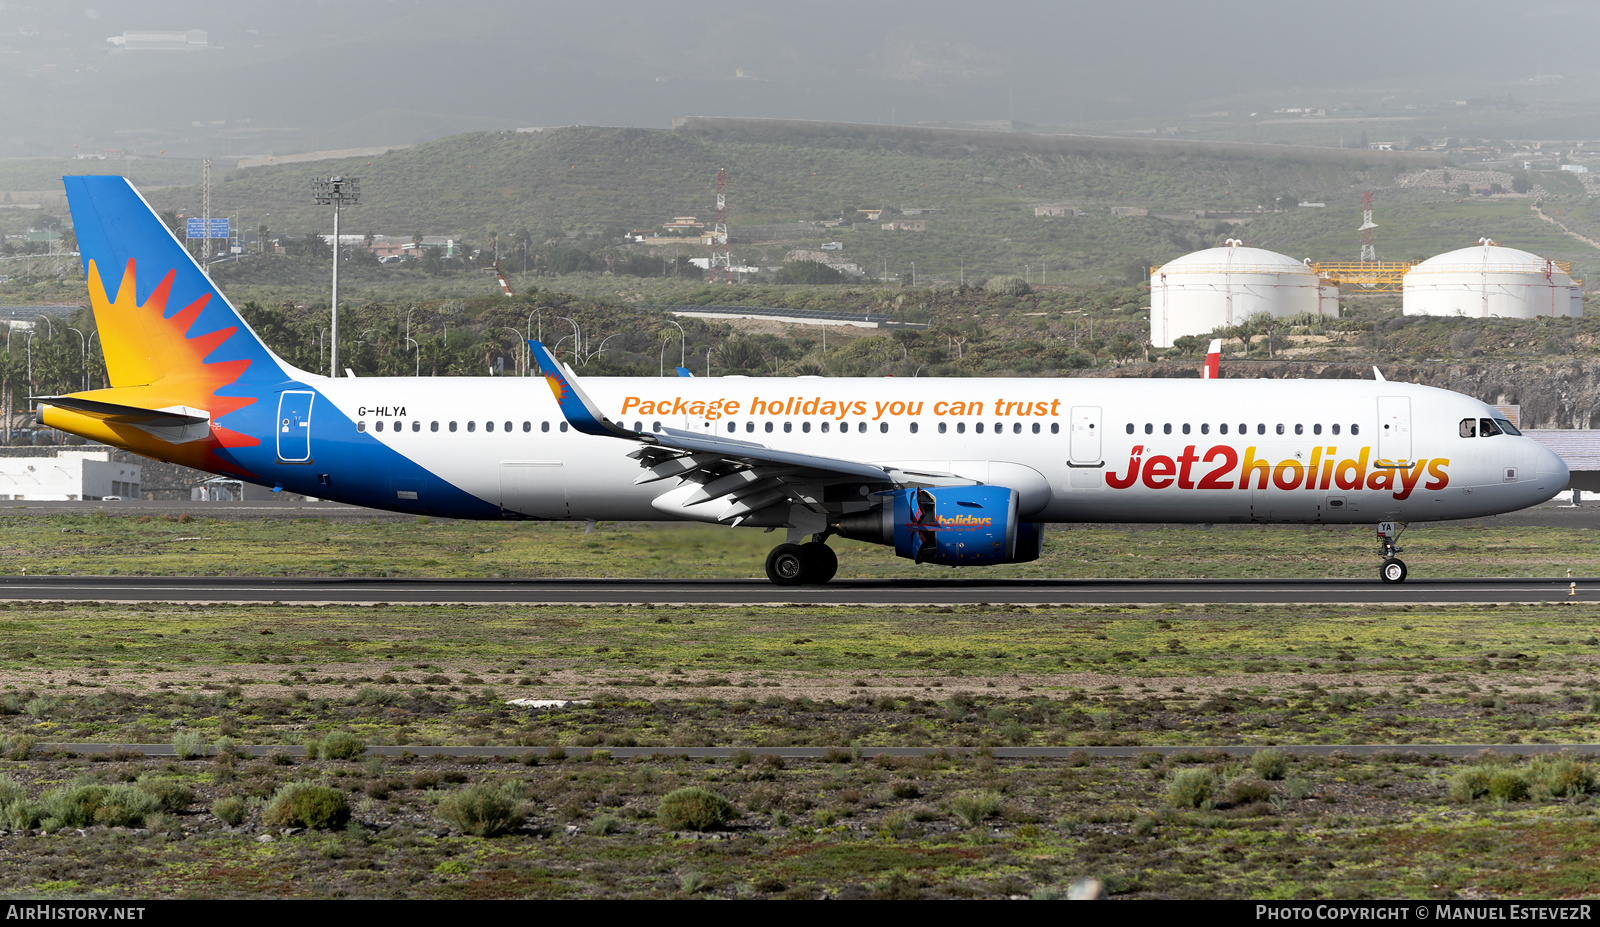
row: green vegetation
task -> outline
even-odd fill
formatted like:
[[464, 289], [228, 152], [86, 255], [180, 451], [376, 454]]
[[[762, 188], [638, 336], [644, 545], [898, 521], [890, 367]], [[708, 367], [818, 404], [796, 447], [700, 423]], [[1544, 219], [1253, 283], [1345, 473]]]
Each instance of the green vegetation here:
[[[583, 525], [527, 522], [504, 523], [382, 520], [352, 524], [293, 517], [245, 521], [199, 519], [185, 524], [171, 519], [96, 514], [92, 516], [0, 516], [0, 569], [34, 575], [77, 574], [317, 576], [759, 578], [773, 538], [757, 530], [690, 524], [603, 523], [587, 535]], [[1047, 531], [1043, 558], [1033, 563], [983, 568], [984, 578], [1181, 578], [1370, 577], [1375, 569], [1369, 528], [1358, 526], [1064, 526]], [[1417, 577], [1528, 576], [1600, 575], [1600, 554], [1586, 529], [1470, 527], [1441, 523], [1414, 526], [1406, 535], [1409, 561]], [[840, 578], [891, 578], [968, 579], [973, 575], [910, 562], [877, 545], [835, 540]]]
[[440, 799], [437, 812], [441, 818], [463, 833], [481, 837], [495, 837], [509, 832], [522, 824], [526, 816], [522, 810], [518, 785], [505, 783], [498, 786], [479, 784], [452, 791]]
[[269, 827], [303, 827], [327, 830], [344, 827], [350, 818], [350, 809], [344, 793], [338, 789], [303, 781], [294, 781], [281, 786], [265, 806], [262, 813], [263, 824]]
[[657, 811], [657, 818], [662, 827], [673, 830], [707, 831], [724, 827], [739, 815], [732, 803], [720, 795], [700, 787], [687, 787], [670, 792], [662, 798]]

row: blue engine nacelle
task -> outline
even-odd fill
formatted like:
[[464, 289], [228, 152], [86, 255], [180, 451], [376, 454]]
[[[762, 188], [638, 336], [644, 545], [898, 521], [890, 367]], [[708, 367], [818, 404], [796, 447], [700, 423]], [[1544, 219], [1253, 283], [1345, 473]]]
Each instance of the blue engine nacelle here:
[[1043, 525], [1017, 522], [1018, 493], [1002, 486], [979, 486], [897, 490], [892, 493], [893, 543], [897, 555], [920, 562], [954, 565], [976, 565], [1032, 561], [1041, 556]]

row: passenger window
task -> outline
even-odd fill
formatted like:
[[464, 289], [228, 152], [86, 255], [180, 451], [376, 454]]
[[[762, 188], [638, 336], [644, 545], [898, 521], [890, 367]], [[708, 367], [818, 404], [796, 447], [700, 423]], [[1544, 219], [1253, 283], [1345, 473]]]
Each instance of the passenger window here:
[[1359, 435], [1359, 425], [1353, 423], [1351, 426], [1350, 433], [1353, 435]]
[[550, 428], [550, 423], [547, 421], [541, 423], [541, 431], [547, 433], [549, 432]]
[[[1022, 426], [1020, 422], [1018, 423], [1014, 423], [1013, 428], [1013, 434], [1020, 434], [1022, 431]], [[1036, 433], [1038, 429], [1038, 426], [1037, 425], [1033, 426]]]
[[830, 423], [826, 422], [822, 422], [820, 426], [821, 433], [828, 433], [830, 429]]
[[1153, 434], [1153, 424], [1149, 423], [1144, 424], [1144, 433], [1148, 435]]
[[1465, 418], [1459, 424], [1458, 431], [1460, 438], [1472, 438], [1477, 436], [1477, 420], [1474, 418]]
[[1170, 435], [1172, 432], [1172, 426], [1169, 422], [1163, 425], [1163, 434]]
[[1126, 433], [1130, 435], [1135, 434], [1135, 427], [1133, 423], [1128, 423], [1126, 426]]
[[[562, 421], [559, 425], [560, 432], [564, 433], [568, 431], [568, 424], [566, 421]], [[470, 422], [469, 424], [469, 431], [470, 429]]]
[[421, 431], [421, 424], [420, 420], [414, 420], [412, 423], [412, 428], [411, 430], [415, 433]]
[[974, 427], [975, 433], [980, 434], [984, 433], [984, 423], [980, 422], [976, 422]]
[[[485, 427], [486, 432], [492, 433], [495, 428], [494, 421], [487, 421]], [[469, 423], [469, 431], [472, 431], [472, 427]]]
[[958, 422], [956, 426], [957, 432], [959, 435], [965, 432], [965, 422]]
[[1059, 434], [1059, 423], [1052, 423], [1050, 428], [1051, 434]]
[[508, 433], [512, 432], [513, 428], [513, 422], [508, 421], [504, 423], [504, 431]]
[[912, 421], [914, 422], [909, 423], [909, 429], [910, 433], [914, 434], [918, 433], [919, 427], [918, 422]]
[[880, 424], [880, 433], [887, 433], [889, 429], [888, 422], [884, 422]]
[[1182, 433], [1186, 435], [1191, 434], [1191, 427], [1189, 423], [1184, 423], [1182, 426]]
[[863, 421], [858, 423], [858, 433], [865, 433], [867, 430], [867, 423]]
[[400, 421], [395, 421], [392, 426], [393, 430], [397, 432], [403, 431], [404, 423]]
[[1209, 423], [1202, 423], [1200, 426], [1200, 433], [1203, 435], [1209, 434]]
[[467, 431], [471, 433], [475, 432], [476, 426], [475, 421], [469, 421], [467, 424]]
[[1501, 433], [1499, 428], [1497, 428], [1493, 420], [1486, 418], [1481, 420], [1479, 434], [1483, 437], [1497, 436]]
[[1276, 434], [1281, 435], [1285, 434], [1285, 428], [1284, 424], [1280, 423], [1276, 425]]
[[769, 421], [764, 424], [764, 432], [771, 434], [774, 430], [774, 423]]
[[938, 425], [938, 433], [943, 434], [947, 432], [947, 423], [941, 421]]
[[448, 426], [448, 430], [452, 433], [457, 432], [457, 422], [451, 421]]
[[802, 433], [809, 433], [811, 430], [811, 422], [804, 422], [801, 427]]
[[363, 421], [358, 422], [357, 427], [358, 433], [364, 433], [366, 430], [366, 423]]
[[784, 433], [792, 433], [792, 423], [788, 422], [784, 422], [783, 429]]
[[1334, 423], [1331, 427], [1331, 434], [1336, 436], [1340, 434], [1340, 425]]
[[[522, 424], [522, 431], [525, 433], [531, 432], [531, 421], [524, 421]], [[636, 421], [635, 426], [635, 431], [638, 431], [642, 430], [642, 423]]]
[[1219, 433], [1225, 435], [1229, 433], [1229, 426], [1225, 423], [1219, 425]]
[[1319, 424], [1313, 424], [1313, 435], [1320, 435], [1322, 432], [1322, 426]]
[[[642, 432], [643, 428], [642, 422], [636, 420], [633, 430], [637, 433]], [[523, 423], [523, 431], [529, 431], [529, 423], [525, 422]]]
[[1039, 434], [1041, 431], [1041, 425], [1036, 422], [1032, 424], [1031, 430], [1033, 434]]
[[436, 421], [432, 421], [430, 424], [430, 431], [435, 433], [439, 431], [439, 423]]
[[1295, 426], [1295, 434], [1300, 435], [1304, 434], [1304, 426], [1297, 423]]
[[1242, 423], [1239, 425], [1238, 432], [1239, 434], [1243, 435], [1248, 433], [1248, 426], [1246, 423]]
[[384, 424], [382, 420], [379, 420], [374, 423], [374, 430], [381, 433], [384, 429]]
[[1264, 423], [1258, 423], [1257, 430], [1257, 435], [1264, 435], [1266, 432], [1266, 427]]
[[735, 422], [729, 421], [727, 424], [727, 430], [730, 434], [736, 432], [737, 426]]
[[753, 433], [755, 430], [755, 422], [746, 422], [746, 433]]
[[655, 421], [652, 426], [652, 430], [657, 433], [660, 433], [662, 430], [662, 425], [660, 421]]

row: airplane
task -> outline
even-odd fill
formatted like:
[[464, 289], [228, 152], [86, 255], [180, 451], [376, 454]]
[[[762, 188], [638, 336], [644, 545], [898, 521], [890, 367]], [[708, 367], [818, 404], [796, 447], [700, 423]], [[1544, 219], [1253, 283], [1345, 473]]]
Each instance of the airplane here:
[[1305, 523], [1378, 525], [1381, 581], [1402, 583], [1408, 574], [1397, 543], [1406, 522], [1478, 517], [1516, 510], [1548, 500], [1568, 484], [1566, 464], [1483, 402], [1451, 391], [1381, 380], [1219, 380], [1213, 356], [1205, 379], [984, 379], [741, 377], [580, 378], [538, 341], [528, 342], [542, 378], [334, 378], [294, 368], [264, 344], [125, 178], [110, 176], [64, 177], [111, 387], [35, 399], [39, 423], [144, 455], [286, 491], [381, 509], [466, 519], [693, 521], [785, 531], [765, 563], [775, 585], [824, 584], [838, 571], [833, 537], [880, 544], [917, 563], [958, 566], [1030, 562], [1041, 555], [1045, 525], [1065, 523]]

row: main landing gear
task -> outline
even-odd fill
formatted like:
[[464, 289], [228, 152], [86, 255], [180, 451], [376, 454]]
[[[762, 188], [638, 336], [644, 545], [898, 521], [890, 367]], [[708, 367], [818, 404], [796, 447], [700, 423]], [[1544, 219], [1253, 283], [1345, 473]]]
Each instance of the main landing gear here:
[[1379, 571], [1380, 578], [1383, 582], [1396, 584], [1404, 582], [1407, 576], [1407, 566], [1396, 555], [1403, 551], [1397, 544], [1398, 538], [1406, 527], [1405, 523], [1382, 522], [1377, 525], [1377, 535], [1381, 548], [1380, 554], [1383, 558]]
[[777, 546], [769, 554], [766, 561], [766, 571], [770, 582], [782, 586], [794, 586], [810, 584], [825, 584], [835, 576], [838, 566], [837, 556], [827, 544], [820, 540], [802, 544], [785, 543]]

